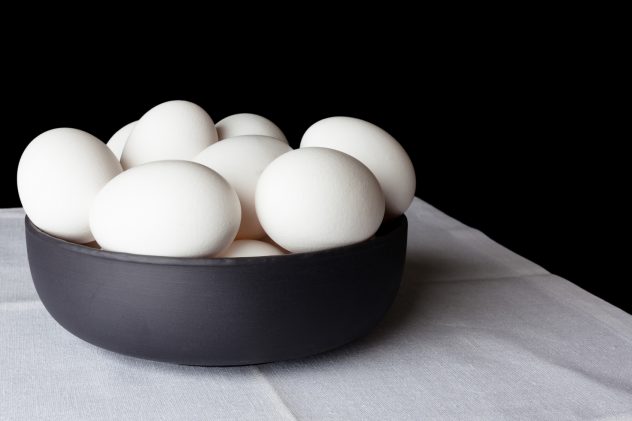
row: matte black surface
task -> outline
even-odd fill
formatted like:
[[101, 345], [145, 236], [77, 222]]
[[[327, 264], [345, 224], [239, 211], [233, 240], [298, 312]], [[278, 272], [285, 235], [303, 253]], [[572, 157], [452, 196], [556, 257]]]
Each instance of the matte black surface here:
[[403, 216], [382, 227], [375, 237], [358, 244], [319, 252], [254, 258], [194, 259], [152, 257], [102, 251], [60, 240], [41, 231], [26, 218], [26, 240], [30, 269], [37, 292], [49, 313], [67, 330], [86, 341], [109, 350], [141, 358], [182, 364], [214, 366], [254, 364], [303, 357], [335, 348], [366, 334], [382, 319], [397, 294], [404, 267], [407, 235], [407, 219]]

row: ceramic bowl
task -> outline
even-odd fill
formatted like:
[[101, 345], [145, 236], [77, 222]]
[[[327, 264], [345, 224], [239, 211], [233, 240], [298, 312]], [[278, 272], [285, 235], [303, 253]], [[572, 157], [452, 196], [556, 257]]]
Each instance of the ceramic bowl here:
[[105, 251], [67, 242], [43, 233], [26, 217], [26, 240], [30, 270], [39, 297], [52, 317], [69, 332], [94, 345], [126, 355], [152, 360], [189, 365], [214, 366], [255, 364], [303, 357], [333, 349], [367, 334], [383, 318], [398, 291], [404, 267], [407, 236], [407, 219], [402, 216], [383, 225], [372, 239], [353, 245], [316, 252], [264, 257], [195, 259], [146, 256]]

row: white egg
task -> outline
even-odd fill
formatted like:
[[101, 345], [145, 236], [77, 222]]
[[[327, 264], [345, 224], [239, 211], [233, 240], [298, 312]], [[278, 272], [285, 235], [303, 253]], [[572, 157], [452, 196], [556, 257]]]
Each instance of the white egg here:
[[124, 169], [130, 168], [148, 162], [164, 160], [190, 160], [204, 149], [217, 141], [217, 132], [212, 119], [202, 108], [192, 102], [176, 100], [163, 103], [153, 108], [143, 115], [130, 134], [123, 150], [121, 162]]
[[282, 250], [283, 250], [284, 254], [286, 254], [290, 252], [286, 250], [277, 243], [266, 233], [266, 235], [259, 241], [262, 241], [270, 244]]
[[233, 188], [216, 172], [200, 164], [184, 161], [160, 161], [146, 164], [129, 169], [111, 180], [99, 193], [94, 201], [90, 216], [90, 226], [97, 242], [105, 250], [147, 255], [178, 257], [203, 257], [223, 251], [233, 240], [238, 230], [241, 216], [239, 200]]
[[111, 137], [107, 143], [107, 145], [114, 154], [120, 160], [123, 150], [128, 138], [136, 124], [136, 120], [126, 125], [120, 129]]
[[338, 150], [354, 157], [363, 163], [371, 170], [378, 180], [386, 198], [386, 218], [392, 218], [403, 214], [411, 203], [414, 197], [416, 185], [416, 179], [413, 165], [405, 150], [392, 136], [382, 129], [368, 122], [359, 119], [348, 117], [330, 117], [322, 120], [312, 125], [306, 132], [301, 141], [301, 148], [312, 147], [324, 147]]
[[216, 256], [217, 257], [227, 258], [242, 257], [266, 256], [277, 255], [281, 255], [285, 254], [282, 250], [271, 244], [262, 241], [254, 240], [236, 240], [226, 249]]
[[245, 135], [257, 135], [268, 136], [279, 140], [287, 144], [288, 142], [284, 134], [279, 127], [269, 120], [264, 117], [254, 114], [246, 113], [242, 113], [229, 116], [219, 121], [216, 126], [220, 140]]
[[282, 247], [292, 252], [306, 252], [347, 245], [368, 239], [376, 232], [382, 221], [385, 207], [384, 197], [377, 180], [368, 168], [353, 157], [332, 149], [314, 147], [291, 151], [279, 157], [266, 168], [259, 179], [256, 192], [256, 210], [260, 221], [269, 237]]
[[98, 139], [90, 134], [80, 130], [69, 128], [56, 128], [40, 134], [29, 144], [23, 153], [18, 166], [17, 183], [20, 199], [26, 213], [34, 224], [47, 233], [66, 240], [79, 243], [87, 243], [94, 240], [89, 227], [89, 211], [95, 197], [102, 187], [112, 178], [121, 172], [121, 166], [112, 152]]
[[195, 157], [194, 161], [202, 164], [216, 171], [228, 181], [238, 194], [241, 203], [242, 217], [240, 228], [237, 235], [237, 239], [258, 239], [264, 237], [265, 233], [257, 217], [255, 206], [255, 194], [257, 182], [264, 169], [274, 160], [281, 155], [291, 150], [288, 145], [270, 137], [262, 136], [250, 136], [246, 135], [227, 139], [212, 145]]

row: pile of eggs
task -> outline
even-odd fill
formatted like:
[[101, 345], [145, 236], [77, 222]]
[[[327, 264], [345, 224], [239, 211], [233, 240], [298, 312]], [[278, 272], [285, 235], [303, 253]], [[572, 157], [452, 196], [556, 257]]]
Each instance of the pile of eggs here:
[[124, 126], [105, 144], [87, 132], [70, 128], [52, 129], [36, 137], [25, 149], [18, 167], [17, 181], [20, 198], [26, 213], [37, 227], [55, 237], [112, 251], [146, 255], [180, 257], [238, 257], [306, 252], [353, 244], [372, 237], [383, 221], [401, 215], [411, 203], [415, 190], [415, 173], [410, 159], [399, 143], [385, 131], [366, 121], [348, 117], [327, 118], [312, 125], [303, 136], [299, 149], [292, 150], [282, 131], [271, 121], [255, 114], [238, 114], [227, 117], [216, 124], [200, 106], [186, 101], [169, 101], [152, 108], [137, 121]]

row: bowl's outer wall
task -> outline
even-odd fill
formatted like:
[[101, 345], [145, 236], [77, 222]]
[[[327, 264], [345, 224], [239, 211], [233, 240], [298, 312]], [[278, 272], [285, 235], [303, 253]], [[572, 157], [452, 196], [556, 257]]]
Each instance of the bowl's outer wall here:
[[36, 290], [49, 313], [68, 331], [90, 343], [120, 353], [142, 358], [182, 364], [212, 366], [254, 364], [303, 357], [338, 347], [369, 332], [385, 314], [395, 297], [402, 277], [406, 250], [407, 220], [403, 216], [391, 223], [384, 233], [367, 242], [322, 253], [292, 255], [239, 263], [239, 259], [231, 259], [234, 263], [218, 265], [186, 265], [139, 262], [105, 257], [95, 250], [84, 252], [43, 234], [26, 219], [26, 235], [29, 263]]

